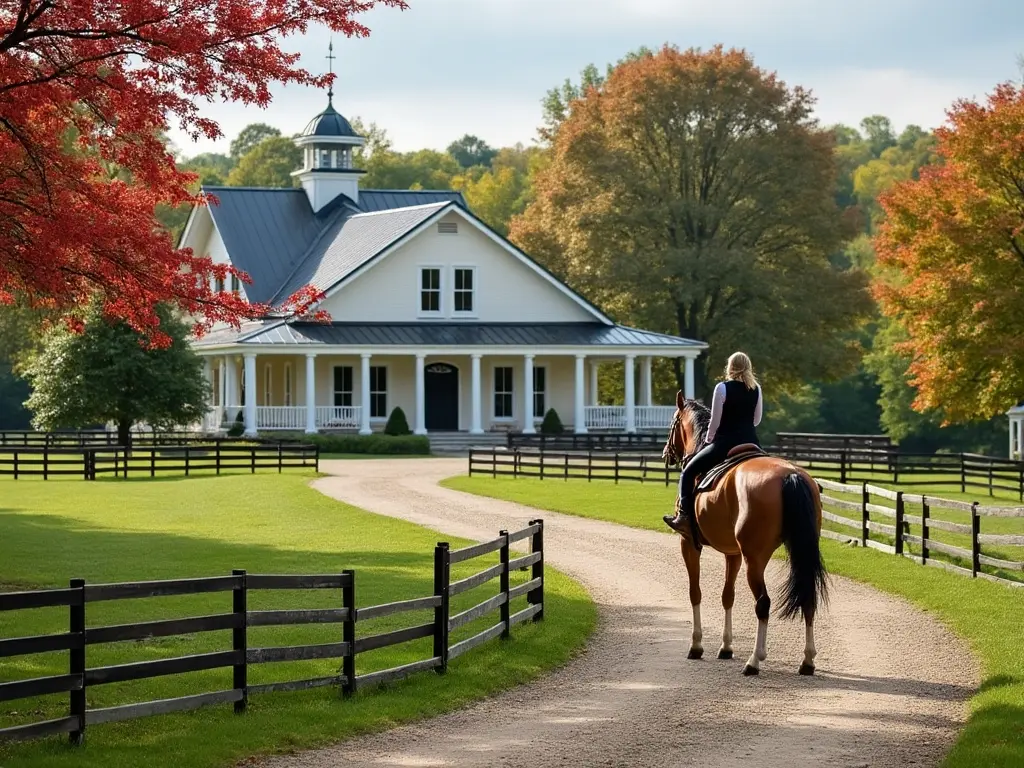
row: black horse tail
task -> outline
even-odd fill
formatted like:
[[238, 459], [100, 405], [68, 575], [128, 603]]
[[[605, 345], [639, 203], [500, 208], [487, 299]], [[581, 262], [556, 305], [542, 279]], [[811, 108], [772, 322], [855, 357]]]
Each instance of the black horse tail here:
[[812, 620], [819, 605], [828, 604], [828, 575], [821, 556], [814, 498], [809, 484], [802, 475], [794, 472], [784, 479], [782, 489], [782, 502], [783, 516], [782, 533], [790, 565], [790, 572], [786, 582], [779, 614], [783, 618], [793, 618], [800, 611], [806, 620]]

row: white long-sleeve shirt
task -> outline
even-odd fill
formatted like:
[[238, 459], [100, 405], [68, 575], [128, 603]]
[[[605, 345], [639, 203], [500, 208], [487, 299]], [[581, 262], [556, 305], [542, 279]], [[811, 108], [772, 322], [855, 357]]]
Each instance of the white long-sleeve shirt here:
[[[719, 426], [726, 397], [726, 390], [725, 381], [718, 383], [713, 392], [710, 421], [705, 442], [709, 443], [714, 441]], [[758, 386], [758, 396], [754, 414], [753, 424], [756, 428], [760, 423], [762, 418], [762, 392], [760, 386]]]

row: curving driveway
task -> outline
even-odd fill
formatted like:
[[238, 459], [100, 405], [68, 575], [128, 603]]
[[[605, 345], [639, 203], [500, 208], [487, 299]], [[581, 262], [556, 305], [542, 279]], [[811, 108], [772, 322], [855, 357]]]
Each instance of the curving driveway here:
[[[314, 487], [332, 497], [376, 513], [400, 517], [447, 534], [485, 541], [501, 528], [515, 529], [533, 517], [544, 517], [546, 562], [584, 583], [599, 607], [599, 626], [584, 655], [540, 681], [433, 720], [347, 741], [343, 745], [270, 760], [265, 764], [278, 767], [401, 766], [465, 768], [583, 766], [817, 767], [870, 768], [938, 765], [966, 716], [966, 701], [977, 684], [976, 664], [965, 646], [937, 621], [901, 601], [844, 579], [835, 579], [830, 610], [816, 622], [817, 675], [806, 679], [796, 674], [803, 650], [803, 623], [770, 621], [767, 659], [760, 677], [744, 679], [739, 672], [753, 644], [755, 625], [752, 600], [740, 577], [734, 614], [735, 661], [715, 660], [721, 629], [722, 558], [708, 549], [703, 559], [705, 661], [686, 661], [691, 624], [686, 579], [675, 536], [531, 509], [520, 505], [468, 495], [437, 486], [439, 480], [465, 471], [465, 459], [324, 461], [321, 468], [333, 476], [316, 481]], [[769, 572], [769, 588], [777, 595], [782, 568], [775, 562]]]

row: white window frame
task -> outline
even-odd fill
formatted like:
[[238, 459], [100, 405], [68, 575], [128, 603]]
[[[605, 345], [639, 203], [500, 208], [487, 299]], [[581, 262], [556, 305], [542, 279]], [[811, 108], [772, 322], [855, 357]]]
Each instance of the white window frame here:
[[[353, 365], [349, 364], [341, 364], [332, 366], [331, 381], [332, 392], [331, 399], [331, 403], [333, 408], [352, 407], [355, 405], [355, 370]], [[336, 389], [336, 370], [348, 368], [350, 372], [349, 377], [350, 390], [343, 390]], [[349, 401], [349, 405], [338, 405], [336, 401], [339, 394], [343, 395], [347, 393]]]
[[[464, 318], [476, 318], [479, 304], [477, 298], [478, 289], [477, 268], [473, 265], [459, 265], [457, 264], [452, 266], [451, 275], [452, 316]], [[460, 270], [465, 270], [471, 273], [472, 288], [468, 291], [471, 297], [472, 310], [464, 310], [457, 310], [455, 298], [459, 289], [456, 288], [456, 273]]]
[[[378, 364], [369, 366], [370, 383], [368, 387], [370, 395], [370, 403], [366, 403], [366, 407], [370, 409], [370, 418], [371, 422], [386, 422], [388, 415], [389, 388], [391, 380], [389, 366], [385, 364]], [[372, 388], [373, 382], [373, 369], [383, 369], [385, 378], [385, 388], [382, 390], [376, 390]], [[384, 395], [384, 414], [381, 416], [373, 416], [372, 405], [375, 395]]]
[[[547, 366], [543, 365], [534, 365], [533, 370], [533, 416], [535, 422], [542, 422], [548, 408], [550, 407], [547, 396], [548, 392], [547, 384], [549, 380]], [[538, 390], [537, 383], [537, 371], [543, 372], [544, 386]], [[544, 408], [537, 409], [537, 398], [539, 394], [543, 399]]]
[[[513, 365], [505, 364], [494, 364], [491, 373], [491, 408], [493, 421], [498, 422], [511, 422], [515, 420], [516, 414], [515, 379], [515, 369]], [[497, 369], [507, 369], [511, 371], [509, 379], [509, 390], [499, 392], [497, 388]], [[498, 416], [497, 397], [499, 394], [509, 396], [511, 408], [509, 416]]]
[[265, 407], [269, 407], [273, 405], [272, 400], [272, 364], [268, 362], [264, 366], [263, 399], [263, 404]]
[[[416, 298], [417, 316], [421, 318], [443, 317], [445, 309], [445, 269], [440, 265], [423, 264], [418, 266], [416, 273]], [[438, 274], [438, 310], [422, 310], [422, 301], [424, 290], [422, 280], [423, 273], [427, 270], [436, 270]]]
[[284, 406], [289, 407], [294, 406], [293, 388], [292, 363], [287, 361], [284, 365]]

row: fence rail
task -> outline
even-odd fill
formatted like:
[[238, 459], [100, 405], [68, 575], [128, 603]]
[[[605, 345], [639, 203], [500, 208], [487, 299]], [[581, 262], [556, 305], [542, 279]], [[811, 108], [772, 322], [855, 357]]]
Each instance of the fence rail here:
[[[863, 546], [920, 559], [923, 563], [1017, 586], [1024, 585], [1024, 521], [1017, 532], [991, 530], [996, 518], [1024, 519], [1024, 507], [984, 505], [883, 488], [865, 481], [857, 483], [841, 482], [816, 476], [822, 495], [824, 521], [831, 528], [823, 528], [823, 536], [843, 541], [856, 541]], [[469, 452], [468, 467], [470, 475], [497, 477], [503, 476], [566, 480], [672, 483], [679, 473], [666, 467], [659, 457], [601, 452], [553, 452], [518, 450], [478, 449]], [[935, 518], [934, 510], [945, 510], [963, 521]], [[919, 549], [911, 556], [913, 546]]]
[[138, 446], [128, 449], [120, 446], [98, 447], [25, 446], [0, 448], [0, 476], [24, 477], [39, 476], [43, 478], [74, 476], [93, 481], [103, 476], [130, 477], [156, 476], [157, 472], [180, 472], [187, 476], [194, 472], [212, 471], [218, 474], [224, 471], [275, 469], [280, 472], [288, 468], [319, 468], [319, 449], [317, 445], [276, 443], [245, 444], [215, 440], [207, 442]]
[[[347, 570], [334, 574], [252, 574], [237, 569], [229, 576], [108, 584], [91, 584], [72, 578], [68, 588], [0, 593], [0, 613], [45, 607], [65, 607], [69, 610], [68, 632], [0, 640], [0, 658], [52, 652], [69, 652], [69, 673], [0, 683], [0, 703], [61, 693], [68, 696], [68, 716], [0, 729], [0, 741], [68, 733], [72, 744], [82, 745], [87, 726], [229, 703], [236, 712], [245, 712], [249, 695], [333, 686], [346, 695], [425, 670], [446, 671], [449, 661], [494, 637], [509, 638], [512, 625], [544, 618], [543, 520], [532, 520], [526, 528], [512, 533], [503, 530], [495, 540], [453, 551], [445, 541], [437, 544], [434, 555], [434, 586], [433, 595], [360, 608], [355, 607], [356, 571]], [[206, 593], [231, 593], [231, 609], [218, 614], [120, 625], [88, 627], [87, 607], [96, 602]], [[87, 708], [86, 693], [90, 687], [195, 671], [231, 668], [231, 689], [94, 709]], [[86, 651], [90, 645], [168, 636], [231, 630], [230, 648], [172, 658], [103, 666], [89, 666]], [[340, 641], [298, 646], [250, 647], [250, 627], [323, 624], [341, 625]], [[249, 610], [249, 594], [268, 590], [340, 590], [340, 608], [299, 610]], [[253, 665], [315, 659], [340, 659], [340, 674], [256, 685], [248, 684], [248, 669]], [[355, 669], [358, 654], [430, 637], [434, 639], [430, 657], [360, 676]], [[382, 617], [433, 609], [431, 621], [392, 631], [363, 635], [358, 631], [360, 623]], [[450, 600], [460, 585], [472, 580], [474, 588], [499, 578], [498, 593], [463, 612], [451, 615]], [[459, 582], [451, 582], [451, 565], [498, 551], [500, 563]], [[466, 639], [450, 645], [450, 632], [497, 611], [496, 623]], [[508, 551], [511, 543], [530, 538], [530, 555], [512, 559]], [[530, 580], [512, 589], [510, 572], [530, 567]], [[527, 608], [510, 614], [512, 600], [526, 596]]]

